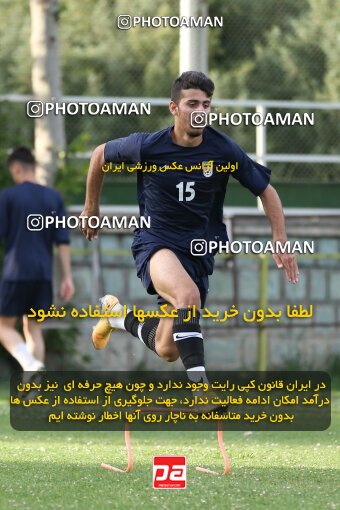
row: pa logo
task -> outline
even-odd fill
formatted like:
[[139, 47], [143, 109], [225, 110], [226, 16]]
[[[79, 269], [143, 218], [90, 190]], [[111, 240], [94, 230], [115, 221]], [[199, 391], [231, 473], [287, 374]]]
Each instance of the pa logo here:
[[153, 456], [153, 488], [158, 489], [186, 489], [186, 456]]
[[213, 175], [213, 165], [214, 161], [212, 160], [208, 160], [210, 161], [203, 161], [202, 164], [203, 175], [208, 178], [209, 177]]

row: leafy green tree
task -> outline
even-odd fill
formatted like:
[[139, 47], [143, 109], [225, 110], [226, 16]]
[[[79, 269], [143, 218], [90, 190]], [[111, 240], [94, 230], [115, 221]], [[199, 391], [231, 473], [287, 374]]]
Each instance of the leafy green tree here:
[[[209, 0], [209, 15], [224, 16], [224, 28], [209, 29], [209, 72], [216, 84], [216, 98], [241, 98], [292, 99], [338, 101], [340, 90], [340, 69], [338, 64], [340, 21], [338, 10], [338, 0], [298, 0], [237, 0], [226, 2], [219, 0]], [[179, 3], [167, 0], [132, 0], [128, 3], [124, 0], [81, 0], [62, 0], [59, 14], [62, 87], [63, 93], [69, 95], [156, 97], [168, 97], [172, 80], [178, 74], [179, 28], [136, 28], [129, 30], [117, 30], [116, 17], [122, 14], [142, 16], [170, 16], [179, 14]], [[15, 2], [2, 0], [0, 63], [2, 71], [0, 78], [0, 93], [31, 93], [29, 37], [30, 33], [30, 19], [28, 2]], [[69, 116], [65, 119], [68, 151], [84, 152], [90, 150], [98, 143], [139, 130], [150, 131], [162, 128], [171, 120], [166, 107], [154, 107], [151, 117]], [[317, 125], [311, 129], [288, 127], [268, 129], [269, 151], [285, 152], [288, 145], [291, 152], [328, 152], [339, 153], [339, 124], [336, 113], [316, 112]], [[0, 147], [7, 149], [19, 143], [33, 145], [33, 121], [25, 116], [25, 105], [0, 102], [0, 122], [7, 128], [0, 131]], [[249, 151], [254, 151], [254, 130], [246, 127], [229, 129], [230, 134]], [[60, 173], [65, 176], [71, 163], [70, 158]], [[83, 172], [82, 165], [77, 165], [76, 175]]]

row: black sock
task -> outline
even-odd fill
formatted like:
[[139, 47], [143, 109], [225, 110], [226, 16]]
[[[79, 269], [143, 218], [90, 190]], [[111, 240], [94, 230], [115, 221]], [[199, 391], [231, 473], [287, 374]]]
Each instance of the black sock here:
[[133, 311], [130, 311], [126, 316], [124, 323], [125, 330], [129, 332], [134, 336], [139, 338], [149, 349], [153, 351], [157, 354], [155, 347], [155, 342], [156, 332], [160, 319], [158, 318], [147, 318], [144, 323], [139, 322], [138, 318], [134, 316]]
[[182, 308], [177, 310], [179, 316], [174, 319], [173, 332], [173, 337], [175, 342], [181, 359], [186, 370], [198, 367], [205, 367], [204, 356], [204, 345], [199, 322], [200, 314], [196, 309], [196, 317], [191, 317], [192, 312], [190, 308]]

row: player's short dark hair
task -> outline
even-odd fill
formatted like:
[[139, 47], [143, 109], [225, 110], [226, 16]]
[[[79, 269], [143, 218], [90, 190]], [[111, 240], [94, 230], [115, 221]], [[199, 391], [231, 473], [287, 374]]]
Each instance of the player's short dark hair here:
[[207, 77], [204, 73], [195, 71], [188, 71], [184, 72], [173, 82], [171, 92], [171, 100], [176, 102], [180, 99], [181, 95], [181, 91], [187, 89], [198, 89], [203, 91], [209, 96], [207, 97], [212, 97], [215, 87], [213, 81]]
[[34, 167], [36, 162], [35, 159], [34, 155], [32, 153], [28, 148], [22, 146], [13, 150], [11, 154], [8, 156], [7, 161], [7, 165], [10, 166], [13, 162], [18, 162], [22, 164], [23, 168]]

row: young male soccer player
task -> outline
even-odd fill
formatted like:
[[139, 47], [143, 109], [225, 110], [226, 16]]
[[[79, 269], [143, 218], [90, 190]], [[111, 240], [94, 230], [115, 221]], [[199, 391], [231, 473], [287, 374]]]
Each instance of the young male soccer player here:
[[[0, 341], [7, 350], [19, 363], [24, 371], [36, 371], [44, 369], [45, 347], [40, 324], [27, 316], [31, 308], [48, 310], [52, 303], [52, 251], [54, 243], [58, 244], [63, 276], [60, 286], [60, 296], [67, 301], [72, 297], [74, 289], [71, 272], [68, 231], [64, 228], [54, 229], [40, 229], [39, 220], [42, 216], [54, 214], [61, 216], [65, 214], [62, 198], [55, 190], [38, 184], [35, 175], [35, 160], [30, 150], [24, 147], [20, 147], [12, 152], [7, 161], [8, 167], [15, 185], [0, 192], [0, 236], [5, 242], [5, 255], [0, 292]], [[15, 327], [18, 316], [23, 317], [23, 326], [26, 343]]]
[[[132, 252], [136, 263], [137, 273], [148, 293], [158, 295], [158, 303], [168, 303], [168, 310], [177, 309], [177, 318], [148, 318], [141, 324], [131, 311], [124, 318], [101, 318], [93, 332], [93, 341], [96, 348], [101, 349], [107, 345], [111, 332], [117, 329], [124, 329], [140, 339], [150, 349], [167, 361], [173, 361], [180, 357], [191, 381], [205, 379], [204, 345], [200, 326], [199, 313], [193, 318], [189, 308], [194, 305], [198, 309], [204, 306], [208, 290], [208, 275], [213, 274], [214, 252], [196, 257], [192, 252], [194, 239], [203, 240], [227, 241], [226, 227], [223, 223], [223, 206], [229, 174], [215, 171], [217, 164], [238, 163], [238, 169], [232, 175], [262, 201], [265, 212], [271, 224], [274, 241], [286, 242], [285, 222], [280, 200], [274, 188], [269, 184], [270, 170], [251, 160], [236, 143], [223, 133], [208, 126], [203, 128], [191, 126], [190, 116], [193, 111], [209, 112], [214, 88], [213, 82], [201, 72], [184, 72], [173, 82], [169, 108], [175, 125], [154, 133], [134, 133], [127, 137], [110, 141], [97, 147], [93, 152], [88, 173], [85, 205], [82, 216], [99, 216], [99, 198], [103, 179], [102, 164], [110, 162], [138, 162], [157, 165], [157, 172], [138, 173], [138, 199], [141, 216], [151, 217], [151, 228], [136, 229], [132, 246]], [[283, 268], [289, 282], [298, 283], [298, 272], [296, 260], [291, 253], [273, 255], [278, 267]], [[203, 164], [203, 169], [190, 172], [176, 170], [163, 172], [164, 165], [169, 165], [174, 162], [187, 166]], [[121, 310], [121, 306], [116, 297], [108, 295], [101, 300], [104, 311]], [[83, 229], [84, 235], [90, 240], [96, 239], [98, 232], [86, 225]], [[204, 163], [212, 160], [214, 165], [212, 169]]]

